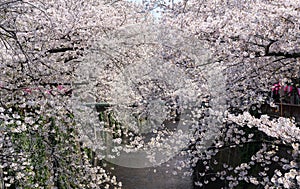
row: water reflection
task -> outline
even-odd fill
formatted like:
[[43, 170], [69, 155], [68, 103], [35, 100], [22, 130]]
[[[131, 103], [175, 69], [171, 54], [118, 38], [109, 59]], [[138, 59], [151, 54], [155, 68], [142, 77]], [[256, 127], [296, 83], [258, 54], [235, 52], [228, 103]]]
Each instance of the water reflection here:
[[188, 158], [185, 156], [178, 155], [173, 158], [167, 162], [163, 164], [158, 167], [142, 168], [132, 168], [124, 167], [112, 164], [108, 162], [104, 162], [107, 164], [106, 169], [110, 172], [117, 177], [118, 181], [121, 181], [123, 185], [123, 189], [193, 189], [193, 183], [191, 174], [191, 169], [187, 167], [185, 168], [178, 169], [178, 163]]

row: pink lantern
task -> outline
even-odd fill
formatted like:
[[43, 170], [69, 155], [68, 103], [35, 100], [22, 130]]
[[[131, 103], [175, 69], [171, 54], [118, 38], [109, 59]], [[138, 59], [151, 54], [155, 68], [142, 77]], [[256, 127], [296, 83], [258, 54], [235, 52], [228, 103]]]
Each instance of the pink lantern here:
[[275, 92], [275, 94], [279, 94], [278, 93], [281, 87], [279, 82], [277, 83], [275, 83], [272, 87], [272, 92]]

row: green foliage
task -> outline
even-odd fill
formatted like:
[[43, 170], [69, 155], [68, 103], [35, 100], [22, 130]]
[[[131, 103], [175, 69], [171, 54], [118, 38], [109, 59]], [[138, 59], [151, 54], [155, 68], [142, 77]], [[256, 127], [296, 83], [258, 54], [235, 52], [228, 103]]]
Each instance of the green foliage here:
[[[11, 145], [10, 154], [6, 156], [1, 156], [2, 161], [7, 161], [7, 166], [3, 169], [4, 175], [8, 182], [12, 181], [13, 184], [7, 185], [8, 188], [14, 188], [18, 187], [26, 189], [35, 188], [39, 186], [43, 188], [52, 188], [55, 186], [61, 188], [80, 188], [89, 186], [91, 178], [89, 168], [95, 155], [91, 149], [87, 148], [83, 148], [76, 138], [77, 134], [72, 120], [74, 117], [71, 113], [64, 118], [59, 119], [52, 117], [35, 114], [35, 109], [13, 107], [10, 112], [5, 112], [11, 117], [12, 123], [1, 121], [1, 128], [5, 128], [6, 133], [5, 137], [11, 141]], [[17, 120], [26, 126], [24, 130], [20, 130], [17, 124], [12, 115], [20, 115]], [[26, 115], [34, 116], [35, 120], [34, 123], [28, 124], [25, 120]], [[71, 121], [66, 119], [71, 117]]]

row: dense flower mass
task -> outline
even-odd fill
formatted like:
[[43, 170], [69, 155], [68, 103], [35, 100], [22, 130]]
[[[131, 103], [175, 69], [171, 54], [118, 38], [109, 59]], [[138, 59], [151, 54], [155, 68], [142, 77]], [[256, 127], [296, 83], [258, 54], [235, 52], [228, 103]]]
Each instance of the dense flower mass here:
[[265, 115], [262, 115], [260, 119], [255, 118], [248, 113], [249, 112], [244, 112], [244, 114], [236, 116], [232, 115], [229, 115], [228, 119], [240, 125], [246, 125], [251, 128], [252, 127], [258, 127], [258, 129], [264, 132], [269, 136], [282, 139], [284, 141], [288, 143], [296, 142], [300, 142], [300, 129], [295, 125], [294, 121], [288, 118], [279, 117], [278, 119], [272, 120], [269, 119], [269, 116]]
[[8, 0], [0, 2], [0, 14], [1, 18], [0, 31], [0, 49], [1, 65], [0, 88], [1, 100], [0, 104], [1, 115], [0, 119], [1, 127], [0, 132], [1, 144], [0, 169], [1, 181], [5, 187], [38, 188], [58, 187], [69, 188], [102, 188], [117, 187], [122, 186], [100, 166], [92, 162], [93, 157], [88, 154], [88, 149], [81, 145], [78, 139], [78, 131], [74, 130], [75, 126], [72, 113], [70, 97], [72, 93], [72, 82], [74, 75], [74, 69], [79, 65], [75, 62], [81, 58], [95, 41], [99, 40], [107, 32], [128, 23], [136, 23], [139, 19], [139, 14], [134, 11], [140, 7], [124, 2], [120, 2], [112, 4], [101, 1], [36, 1], [26, 0], [12, 1]]
[[[227, 152], [226, 147], [234, 148], [236, 152], [244, 148], [239, 145], [250, 147], [250, 144], [263, 144], [262, 149], [256, 152], [253, 160], [244, 165], [251, 166], [241, 172], [237, 170], [233, 172], [235, 163], [224, 166], [225, 170], [221, 171], [219, 166], [208, 167], [205, 163], [199, 161], [204, 170], [195, 177], [200, 179], [195, 183], [200, 187], [207, 185], [215, 187], [209, 184], [208, 180], [220, 182], [224, 179], [230, 183], [226, 187], [234, 188], [245, 182], [272, 188], [280, 187], [291, 188], [299, 186], [296, 176], [288, 179], [281, 178], [279, 183], [276, 176], [271, 179], [270, 175], [274, 174], [274, 170], [264, 165], [281, 166], [269, 162], [270, 156], [274, 152], [270, 148], [276, 149], [275, 153], [292, 148], [292, 158], [285, 163], [296, 165], [295, 172], [289, 165], [283, 166], [287, 175], [289, 171], [298, 174], [299, 154], [298, 146], [299, 142], [299, 128], [293, 120], [286, 118], [271, 118], [265, 115], [259, 116], [259, 108], [268, 103], [274, 104], [269, 96], [273, 84], [279, 81], [282, 86], [292, 82], [292, 78], [299, 78], [300, 51], [299, 46], [299, 9], [300, 1], [285, 1], [281, 0], [267, 1], [227, 1], [215, 0], [213, 1], [183, 1], [176, 3], [167, 3], [159, 1], [151, 1], [150, 5], [160, 4], [163, 8], [162, 15], [162, 21], [182, 30], [199, 39], [212, 53], [210, 64], [224, 67], [224, 82], [227, 88], [224, 93], [219, 93], [223, 99], [227, 101], [230, 113], [226, 119], [226, 123], [223, 127], [221, 138], [215, 143], [217, 152], [213, 151], [200, 156], [202, 160], [208, 158], [207, 162], [216, 163], [216, 159], [211, 157], [211, 153], [220, 156]], [[259, 173], [259, 177], [264, 177], [260, 180], [250, 167], [255, 166], [261, 162], [266, 169]], [[270, 138], [261, 140], [258, 136], [260, 131]], [[248, 113], [255, 106], [258, 110], [255, 116]], [[193, 152], [192, 159], [199, 159], [193, 155], [201, 153]], [[196, 151], [200, 147], [195, 143]], [[282, 154], [273, 159], [276, 161]], [[209, 176], [214, 174], [215, 177]]]
[[[176, 163], [177, 171], [189, 167], [184, 176], [194, 175], [195, 187], [216, 187], [232, 188], [250, 186], [265, 188], [300, 188], [299, 158], [300, 128], [294, 118], [275, 117], [271, 115], [262, 115], [261, 108], [270, 105], [276, 107], [278, 102], [269, 95], [273, 85], [286, 86], [300, 76], [300, 0], [253, 0], [249, 1], [223, 0], [204, 1], [188, 0], [171, 2], [152, 0], [138, 4], [126, 1], [78, 0], [1, 0], [0, 6], [0, 186], [6, 188], [122, 188], [122, 183], [105, 169], [103, 163], [106, 158], [116, 163], [124, 154], [144, 151], [147, 161], [156, 166], [178, 154], [188, 158]], [[158, 7], [158, 13], [152, 13]]]
[[216, 0], [212, 2], [208, 1], [185, 1], [174, 5], [172, 9], [166, 11], [167, 16], [165, 22], [177, 26], [196, 36], [200, 40], [207, 43], [213, 54], [214, 59], [211, 62], [220, 62], [227, 67], [227, 74], [231, 76], [227, 78], [228, 92], [231, 97], [230, 105], [247, 108], [247, 105], [265, 99], [265, 94], [269, 91], [270, 85], [277, 81], [289, 78], [296, 77], [299, 72], [299, 13], [299, 1], [284, 1], [280, 0], [270, 1], [222, 1]]

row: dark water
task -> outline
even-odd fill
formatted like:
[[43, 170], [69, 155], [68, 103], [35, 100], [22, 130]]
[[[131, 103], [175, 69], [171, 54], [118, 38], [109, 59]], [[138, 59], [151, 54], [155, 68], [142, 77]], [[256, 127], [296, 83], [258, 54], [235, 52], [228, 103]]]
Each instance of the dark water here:
[[177, 155], [172, 159], [158, 167], [142, 168], [132, 168], [124, 167], [108, 163], [106, 169], [117, 177], [118, 181], [122, 182], [123, 186], [122, 189], [193, 189], [192, 176], [190, 175], [184, 175], [184, 172], [190, 171], [190, 168], [177, 169], [177, 165], [178, 161], [182, 160], [187, 157]]
[[[106, 170], [117, 177], [117, 181], [122, 183], [122, 188], [125, 189], [193, 189], [193, 178], [191, 173], [193, 173], [192, 169], [189, 167], [180, 166], [181, 162], [186, 160], [189, 158], [186, 156], [177, 154], [171, 159], [164, 163], [160, 165], [155, 167], [139, 168], [133, 168], [125, 167], [107, 162], [103, 163], [107, 165]], [[164, 129], [176, 130], [180, 119], [176, 117], [174, 121], [168, 121], [164, 122]], [[146, 141], [155, 136], [151, 132], [144, 135], [145, 142]], [[135, 159], [131, 159], [127, 160], [134, 163]], [[177, 168], [181, 167], [181, 169]], [[129, 162], [126, 163], [129, 164]]]

